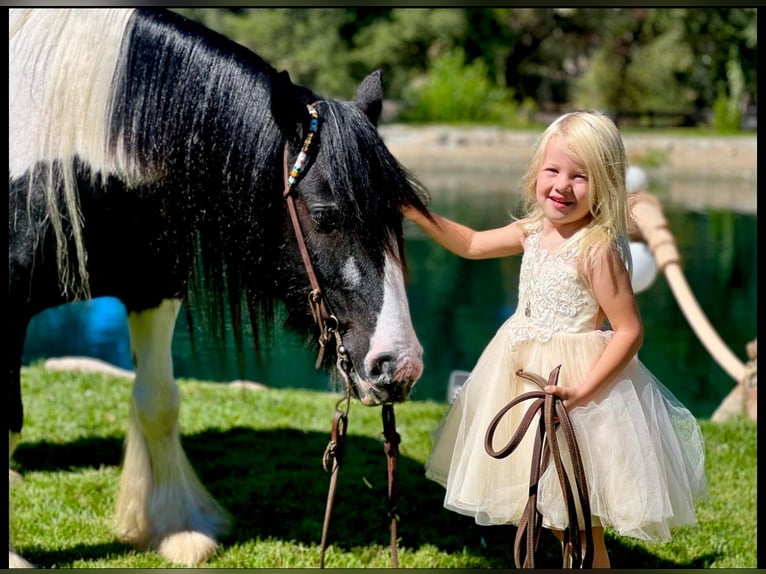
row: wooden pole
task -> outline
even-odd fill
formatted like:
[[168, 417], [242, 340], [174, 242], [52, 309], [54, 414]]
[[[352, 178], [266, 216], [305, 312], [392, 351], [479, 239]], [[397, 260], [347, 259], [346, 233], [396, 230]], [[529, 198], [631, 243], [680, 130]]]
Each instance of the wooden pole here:
[[676, 246], [675, 240], [670, 230], [658, 199], [646, 192], [631, 193], [630, 198], [632, 221], [653, 254], [658, 267], [664, 274], [678, 304], [696, 335], [717, 363], [739, 384], [746, 376], [746, 366], [726, 345], [713, 327], [702, 310], [686, 279], [681, 266], [681, 259]]

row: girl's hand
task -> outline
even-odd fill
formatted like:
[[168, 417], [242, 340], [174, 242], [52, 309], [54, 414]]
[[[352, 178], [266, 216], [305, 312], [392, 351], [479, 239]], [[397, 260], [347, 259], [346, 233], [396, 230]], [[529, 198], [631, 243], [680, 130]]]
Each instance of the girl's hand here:
[[577, 388], [571, 388], [554, 385], [546, 385], [543, 389], [545, 393], [554, 395], [562, 401], [567, 411], [570, 411], [583, 403], [582, 398]]
[[415, 216], [421, 213], [417, 209], [411, 206], [407, 205], [402, 208], [402, 216], [406, 219], [410, 220], [414, 220]]

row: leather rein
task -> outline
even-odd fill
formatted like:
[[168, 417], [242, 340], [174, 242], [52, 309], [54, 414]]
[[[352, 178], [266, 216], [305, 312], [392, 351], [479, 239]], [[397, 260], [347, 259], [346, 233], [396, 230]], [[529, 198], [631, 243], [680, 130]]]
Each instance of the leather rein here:
[[[323, 526], [320, 553], [320, 568], [324, 568], [325, 554], [329, 524], [337, 483], [338, 474], [345, 450], [345, 440], [350, 402], [351, 384], [350, 380], [351, 364], [339, 330], [339, 321], [332, 312], [319, 284], [306, 244], [295, 202], [295, 186], [308, 168], [312, 144], [319, 128], [319, 116], [314, 105], [307, 105], [310, 118], [309, 129], [293, 167], [289, 170], [289, 144], [284, 145], [284, 187], [283, 196], [287, 205], [293, 229], [311, 287], [308, 302], [313, 319], [319, 330], [319, 349], [315, 367], [320, 368], [323, 361], [327, 343], [335, 340], [336, 366], [343, 379], [345, 394], [336, 405], [330, 440], [323, 456], [323, 468], [331, 474]], [[398, 568], [396, 495], [395, 478], [396, 459], [400, 437], [396, 431], [393, 404], [387, 403], [382, 406], [384, 445], [388, 469], [388, 496], [391, 539], [391, 552], [393, 568]]]
[[[514, 398], [495, 415], [488, 428], [485, 437], [485, 451], [494, 458], [499, 459], [507, 457], [517, 448], [536, 416], [540, 414], [532, 455], [528, 499], [517, 529], [514, 546], [514, 559], [517, 568], [535, 568], [534, 556], [539, 540], [542, 524], [542, 515], [537, 509], [537, 498], [540, 475], [552, 458], [559, 480], [567, 509], [569, 524], [564, 533], [564, 567], [592, 568], [594, 552], [590, 508], [586, 478], [578, 444], [570, 418], [562, 402], [557, 396], [543, 392], [545, 385], [558, 385], [560, 365], [551, 372], [547, 381], [538, 375], [520, 370], [515, 374], [536, 384], [541, 390], [524, 393]], [[528, 400], [534, 400], [510, 440], [503, 448], [496, 450], [493, 445], [495, 433], [502, 418], [513, 406]], [[582, 528], [579, 523], [575, 500], [569, 478], [564, 468], [556, 432], [560, 425], [566, 441], [572, 464], [577, 495], [583, 519]], [[522, 546], [525, 551], [523, 563], [521, 559]], [[584, 545], [581, 540], [581, 532], [585, 536]], [[567, 564], [570, 556], [573, 563]]]

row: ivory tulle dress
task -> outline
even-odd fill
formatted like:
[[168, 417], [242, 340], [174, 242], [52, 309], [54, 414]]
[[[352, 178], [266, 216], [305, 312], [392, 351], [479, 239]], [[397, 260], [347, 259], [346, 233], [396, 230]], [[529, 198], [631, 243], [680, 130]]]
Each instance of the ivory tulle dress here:
[[[484, 441], [487, 427], [498, 410], [520, 393], [540, 389], [514, 374], [519, 368], [546, 377], [558, 365], [562, 365], [558, 385], [573, 386], [582, 382], [613, 334], [597, 328], [598, 305], [576, 268], [580, 232], [551, 253], [539, 247], [540, 231], [529, 234], [520, 270], [518, 308], [490, 341], [438, 430], [433, 450], [426, 464], [426, 476], [446, 487], [445, 508], [474, 517], [477, 524], [518, 524], [528, 497], [530, 465], [535, 423], [517, 449], [505, 459], [494, 459], [485, 452]], [[705, 494], [704, 447], [698, 423], [690, 412], [634, 357], [620, 375], [590, 403], [570, 411], [586, 473], [593, 525], [608, 526], [621, 535], [647, 540], [669, 540], [671, 528], [696, 523], [694, 500]], [[568, 519], [555, 469], [551, 463], [541, 476], [537, 505], [547, 528], [566, 529]], [[506, 414], [495, 434], [495, 448], [500, 448], [508, 442], [531, 401], [525, 401]], [[559, 431], [563, 459], [567, 461], [566, 445]]]

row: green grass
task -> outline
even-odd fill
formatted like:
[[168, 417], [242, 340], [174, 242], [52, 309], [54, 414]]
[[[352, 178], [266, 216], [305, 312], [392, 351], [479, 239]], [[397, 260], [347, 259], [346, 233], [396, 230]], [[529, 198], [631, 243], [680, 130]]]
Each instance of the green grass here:
[[[338, 395], [300, 390], [241, 391], [205, 382], [181, 380], [183, 446], [209, 491], [233, 514], [233, 529], [206, 567], [290, 568], [317, 567], [325, 502], [329, 480], [321, 464]], [[110, 526], [131, 388], [129, 381], [105, 376], [48, 372], [35, 365], [22, 372], [26, 417], [23, 440], [16, 451], [13, 466], [24, 479], [12, 488], [14, 548], [37, 566], [63, 568], [87, 567], [144, 568], [173, 566], [154, 553], [139, 553], [114, 539]], [[743, 420], [725, 424], [701, 423], [706, 442], [710, 498], [698, 505], [699, 527], [679, 529], [669, 544], [647, 544], [610, 535], [607, 541], [613, 568], [756, 568], [756, 424]], [[431, 434], [447, 407], [436, 402], [412, 402], [396, 406], [397, 427], [402, 439], [397, 467], [399, 498], [399, 563], [404, 568], [513, 568], [513, 526], [479, 527], [469, 518], [442, 509], [443, 489], [423, 476], [423, 464], [429, 452]], [[386, 512], [386, 470], [380, 410], [352, 403], [349, 417], [346, 456], [340, 472], [326, 558], [326, 567], [391, 567]], [[539, 547], [538, 566], [554, 568], [560, 565], [557, 544], [546, 531]]]

